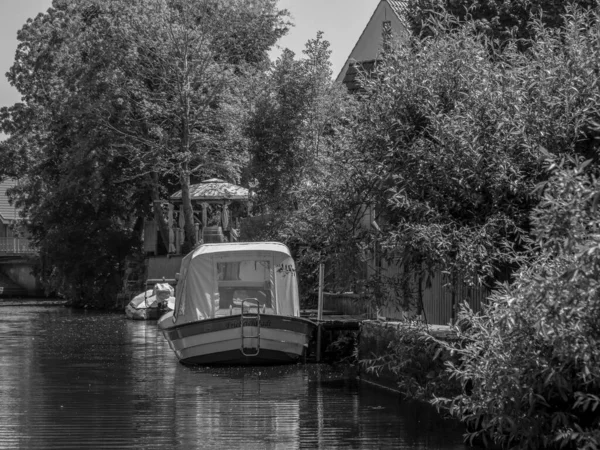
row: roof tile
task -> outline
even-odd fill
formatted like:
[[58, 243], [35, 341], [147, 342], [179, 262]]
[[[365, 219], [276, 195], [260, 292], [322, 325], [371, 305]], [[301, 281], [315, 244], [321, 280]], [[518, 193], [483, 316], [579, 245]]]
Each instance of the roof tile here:
[[386, 0], [399, 19], [404, 26], [409, 27], [408, 16], [408, 0]]

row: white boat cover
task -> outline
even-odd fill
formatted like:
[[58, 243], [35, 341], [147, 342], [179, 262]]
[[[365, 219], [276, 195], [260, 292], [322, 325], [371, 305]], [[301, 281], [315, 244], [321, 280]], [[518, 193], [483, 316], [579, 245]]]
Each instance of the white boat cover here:
[[205, 244], [200, 246], [183, 258], [180, 270], [173, 316], [174, 326], [199, 320], [207, 319], [229, 314], [241, 306], [242, 301], [248, 298], [253, 298], [259, 301], [262, 310], [272, 314], [299, 317], [299, 298], [295, 265], [288, 248], [284, 244], [272, 242], [257, 242], [239, 243], [227, 243]]
[[171, 309], [174, 305], [174, 289], [167, 283], [157, 283], [154, 288], [141, 293], [134, 297], [129, 304], [132, 308], [138, 309], [149, 308], [156, 308], [159, 301], [167, 301], [167, 302]]

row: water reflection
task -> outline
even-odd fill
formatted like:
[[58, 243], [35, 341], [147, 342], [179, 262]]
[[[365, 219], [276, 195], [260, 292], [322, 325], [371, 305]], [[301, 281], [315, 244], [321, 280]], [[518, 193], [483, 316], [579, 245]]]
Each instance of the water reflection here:
[[120, 315], [76, 311], [54, 307], [2, 307], [0, 311], [4, 318], [0, 323], [0, 423], [0, 449], [26, 448], [55, 449], [83, 448], [278, 449], [317, 448], [323, 449], [352, 448], [358, 449], [381, 448], [463, 449], [460, 425], [442, 419], [430, 408], [399, 400], [396, 396], [358, 384], [354, 378], [325, 366], [303, 365], [262, 368], [191, 368], [180, 365], [153, 322], [127, 321]]

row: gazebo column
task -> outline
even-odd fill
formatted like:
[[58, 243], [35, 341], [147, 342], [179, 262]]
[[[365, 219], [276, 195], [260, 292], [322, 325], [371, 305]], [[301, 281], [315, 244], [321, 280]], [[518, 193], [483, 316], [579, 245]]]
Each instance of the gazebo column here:
[[168, 249], [168, 253], [176, 253], [175, 244], [175, 236], [173, 228], [174, 222], [173, 214], [174, 210], [174, 205], [169, 203], [168, 208], [168, 226], [169, 236]]
[[204, 234], [204, 230], [208, 224], [208, 203], [203, 202], [201, 203], [202, 211], [202, 222], [201, 232], [202, 238]]

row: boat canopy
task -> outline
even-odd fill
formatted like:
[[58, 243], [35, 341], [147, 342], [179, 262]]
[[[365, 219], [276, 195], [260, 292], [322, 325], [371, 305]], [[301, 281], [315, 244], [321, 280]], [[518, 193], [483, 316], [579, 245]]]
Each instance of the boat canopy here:
[[247, 243], [222, 243], [201, 245], [183, 258], [180, 269], [173, 320], [175, 325], [233, 314], [239, 314], [243, 301], [247, 299], [257, 299], [262, 313], [299, 317], [299, 298], [295, 265], [288, 248], [284, 244], [273, 242], [249, 242]]

